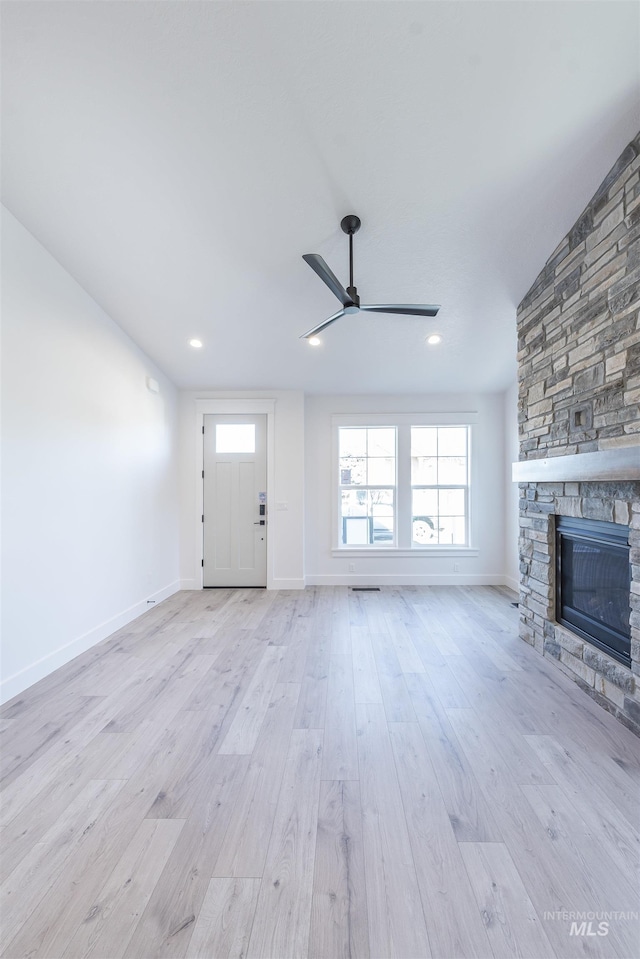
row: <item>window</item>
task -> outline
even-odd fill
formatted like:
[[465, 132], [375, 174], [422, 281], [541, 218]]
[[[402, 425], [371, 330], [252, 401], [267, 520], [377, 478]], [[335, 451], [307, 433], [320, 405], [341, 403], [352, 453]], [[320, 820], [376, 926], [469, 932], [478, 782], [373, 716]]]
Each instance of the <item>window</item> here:
[[216, 424], [216, 453], [255, 453], [255, 424]]
[[395, 541], [396, 428], [348, 427], [339, 429], [339, 451], [341, 544], [345, 546], [368, 545], [393, 546]]
[[440, 427], [421, 427], [411, 427], [411, 486], [412, 508], [412, 546], [442, 545], [467, 545], [468, 457], [468, 426]]
[[337, 426], [338, 445], [339, 517], [338, 548], [390, 548], [416, 550], [439, 548], [465, 548], [469, 546], [469, 465], [470, 427], [466, 425], [421, 425], [402, 417], [396, 425]]

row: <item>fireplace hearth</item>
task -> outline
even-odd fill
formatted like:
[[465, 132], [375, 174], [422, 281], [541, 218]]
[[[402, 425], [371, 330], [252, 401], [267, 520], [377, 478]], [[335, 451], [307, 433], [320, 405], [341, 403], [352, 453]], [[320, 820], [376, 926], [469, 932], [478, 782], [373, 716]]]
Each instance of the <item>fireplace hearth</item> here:
[[629, 527], [619, 524], [572, 517], [558, 516], [556, 522], [556, 620], [627, 667], [631, 665], [630, 609], [631, 567], [629, 561]]

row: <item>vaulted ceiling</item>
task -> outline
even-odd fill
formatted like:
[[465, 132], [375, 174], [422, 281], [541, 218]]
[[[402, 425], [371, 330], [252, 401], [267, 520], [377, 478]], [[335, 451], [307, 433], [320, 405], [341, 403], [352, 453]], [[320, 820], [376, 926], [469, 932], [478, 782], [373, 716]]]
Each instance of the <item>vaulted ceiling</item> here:
[[[639, 6], [634, 2], [127, 2], [47, 2], [3, 4], [3, 198], [6, 205], [112, 317], [181, 388], [289, 388], [317, 392], [415, 392], [504, 389], [515, 376], [515, 307], [562, 236], [566, 233], [639, 125]], [[352, 211], [364, 221], [356, 240], [356, 280], [363, 302], [422, 302], [443, 304], [436, 320], [360, 314], [330, 326], [317, 349], [297, 337], [339, 308], [337, 302], [300, 257], [305, 252], [319, 252], [346, 284], [347, 242], [338, 221]], [[444, 337], [439, 347], [428, 348], [424, 337], [437, 330]], [[186, 344], [191, 336], [204, 341], [197, 353]]]

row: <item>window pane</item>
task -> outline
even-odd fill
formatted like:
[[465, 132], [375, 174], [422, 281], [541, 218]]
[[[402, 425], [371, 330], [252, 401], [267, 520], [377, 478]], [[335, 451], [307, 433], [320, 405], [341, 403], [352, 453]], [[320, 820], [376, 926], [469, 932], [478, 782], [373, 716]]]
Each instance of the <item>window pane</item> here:
[[438, 510], [438, 497], [437, 490], [423, 490], [417, 489], [413, 491], [413, 515], [415, 516], [424, 514], [433, 515], [437, 514]]
[[373, 542], [377, 545], [392, 545], [394, 537], [394, 520], [393, 516], [385, 515], [387, 516], [373, 518]]
[[370, 497], [372, 512], [374, 515], [393, 514], [393, 508], [394, 498], [392, 488], [385, 490], [376, 490], [370, 491]]
[[395, 483], [395, 459], [391, 458], [370, 458], [368, 461], [368, 485], [388, 485]]
[[439, 543], [443, 545], [465, 545], [465, 522], [463, 517], [447, 517], [439, 516]]
[[467, 431], [466, 427], [444, 427], [438, 429], [438, 456], [465, 456], [467, 451], [466, 449]]
[[412, 523], [412, 541], [414, 545], [423, 546], [433, 544], [437, 544], [438, 538], [436, 518], [431, 516], [423, 515], [421, 516], [414, 516]]
[[339, 428], [339, 454], [341, 458], [349, 456], [364, 457], [367, 452], [367, 430], [363, 428], [359, 429], [355, 428]]
[[394, 542], [394, 489], [376, 490], [360, 489], [362, 490], [343, 490], [341, 494], [341, 545], [369, 545], [392, 546]]
[[366, 516], [368, 507], [368, 490], [358, 490], [342, 491], [342, 516]]
[[438, 494], [439, 506], [439, 512], [442, 515], [455, 516], [464, 516], [465, 510], [465, 490], [451, 490], [441, 489]]
[[343, 521], [343, 545], [367, 545], [370, 540], [370, 519], [366, 517], [345, 517]]
[[420, 457], [437, 455], [437, 428], [431, 427], [411, 427], [411, 455]]
[[467, 462], [466, 457], [438, 457], [438, 483], [441, 485], [466, 485], [467, 481]]
[[374, 429], [368, 429], [368, 457], [395, 457], [396, 432], [395, 428], [376, 428]]
[[412, 475], [411, 477], [412, 485], [437, 485], [438, 480], [437, 469], [437, 465], [438, 461], [436, 457], [412, 457], [411, 468]]
[[216, 424], [216, 453], [251, 453], [255, 452], [255, 424]]
[[345, 457], [340, 460], [340, 483], [343, 485], [362, 485], [366, 484], [366, 464], [367, 462], [365, 458]]

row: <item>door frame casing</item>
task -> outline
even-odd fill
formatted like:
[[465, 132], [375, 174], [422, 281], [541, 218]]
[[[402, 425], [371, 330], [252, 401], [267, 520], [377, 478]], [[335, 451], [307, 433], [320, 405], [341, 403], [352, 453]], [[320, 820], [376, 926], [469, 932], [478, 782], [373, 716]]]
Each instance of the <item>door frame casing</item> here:
[[199, 589], [204, 588], [204, 572], [202, 567], [204, 527], [202, 519], [204, 512], [204, 485], [202, 475], [204, 468], [204, 452], [202, 438], [205, 415], [249, 415], [266, 414], [267, 500], [267, 589], [274, 589], [273, 536], [271, 532], [269, 514], [273, 515], [273, 506], [270, 502], [271, 493], [275, 487], [274, 481], [275, 469], [274, 457], [275, 413], [275, 399], [245, 399], [221, 398], [196, 400], [196, 518], [196, 568], [199, 572]]

